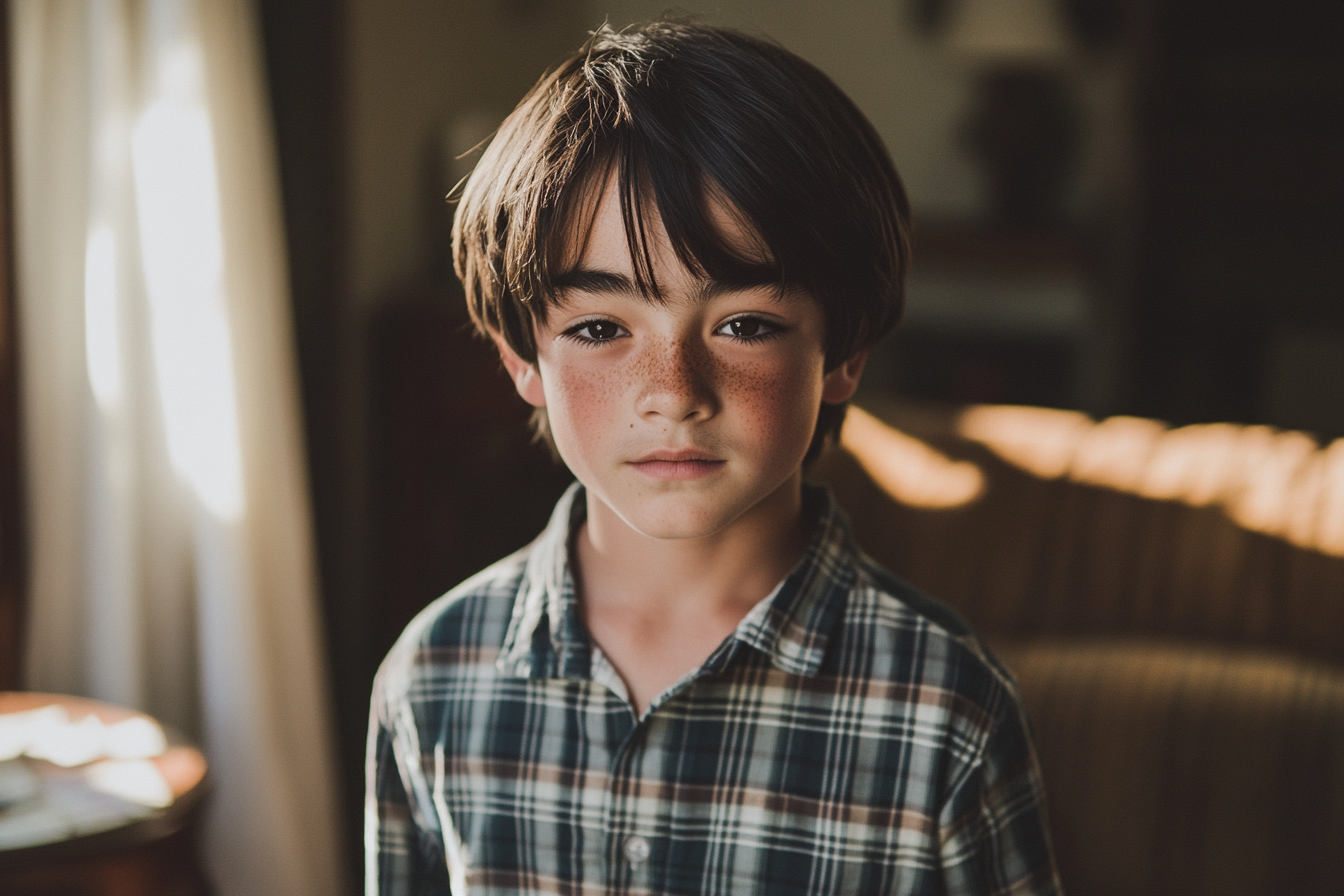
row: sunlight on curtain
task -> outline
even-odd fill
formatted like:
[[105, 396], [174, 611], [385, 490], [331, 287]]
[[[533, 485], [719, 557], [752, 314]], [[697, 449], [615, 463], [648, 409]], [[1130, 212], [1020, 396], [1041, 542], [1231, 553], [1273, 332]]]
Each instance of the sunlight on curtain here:
[[15, 152], [15, 202], [31, 581], [25, 669], [28, 687], [96, 697], [140, 708], [202, 740], [215, 784], [206, 819], [205, 854], [221, 896], [322, 896], [343, 891], [337, 848], [331, 723], [322, 656], [277, 178], [252, 8], [246, 0], [49, 0], [10, 4]]
[[173, 465], [212, 512], [222, 519], [239, 520], [243, 503], [230, 335], [223, 302], [223, 248], [211, 122], [204, 108], [201, 64], [194, 48], [177, 39], [158, 53], [157, 95], [135, 124], [132, 146], [141, 249], [151, 309], [153, 353]]
[[116, 414], [120, 408], [121, 385], [120, 354], [117, 337], [118, 330], [115, 247], [115, 239], [108, 225], [99, 225], [89, 234], [85, 260], [85, 328], [86, 360], [91, 388], [100, 407], [107, 414]]

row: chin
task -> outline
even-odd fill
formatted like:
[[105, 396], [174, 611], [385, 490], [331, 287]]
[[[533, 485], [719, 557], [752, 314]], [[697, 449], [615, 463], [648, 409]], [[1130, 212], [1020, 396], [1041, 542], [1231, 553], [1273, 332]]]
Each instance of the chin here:
[[663, 540], [692, 539], [714, 536], [730, 526], [748, 509], [720, 506], [706, 506], [704, 501], [682, 496], [669, 496], [658, 499], [642, 501], [632, 514], [618, 511], [619, 516], [633, 529], [646, 537]]

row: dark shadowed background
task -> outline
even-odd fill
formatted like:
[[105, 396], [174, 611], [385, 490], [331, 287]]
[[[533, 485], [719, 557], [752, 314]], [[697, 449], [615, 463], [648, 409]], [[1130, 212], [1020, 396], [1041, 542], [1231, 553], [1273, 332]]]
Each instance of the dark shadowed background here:
[[[866, 394], [956, 402], [1009, 402], [1154, 417], [1170, 422], [1227, 421], [1306, 429], [1322, 440], [1344, 435], [1344, 78], [1338, 58], [1344, 5], [1313, 0], [1075, 0], [1023, 4], [1054, 17], [1028, 20], [1016, 45], [996, 47], [965, 20], [973, 0], [846, 0], [832, 3], [743, 1], [707, 6], [704, 18], [771, 35], [827, 71], [866, 111], [890, 146], [915, 207], [914, 261], [906, 326], [873, 357]], [[411, 615], [454, 583], [533, 537], [569, 476], [527, 440], [526, 413], [489, 349], [471, 336], [449, 259], [450, 210], [442, 197], [472, 162], [457, 157], [485, 138], [533, 81], [608, 17], [614, 26], [658, 14], [661, 5], [630, 0], [268, 0], [261, 5], [282, 172], [329, 649], [336, 688], [351, 856], [356, 856], [366, 703], [375, 666]]]

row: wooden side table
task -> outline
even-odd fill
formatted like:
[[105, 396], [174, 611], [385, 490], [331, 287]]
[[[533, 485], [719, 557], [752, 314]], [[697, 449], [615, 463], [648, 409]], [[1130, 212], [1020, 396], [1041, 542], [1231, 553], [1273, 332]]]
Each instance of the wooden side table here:
[[[150, 759], [172, 792], [172, 803], [107, 829], [81, 835], [57, 834], [21, 848], [0, 849], [0, 893], [13, 896], [210, 896], [212, 889], [198, 859], [196, 839], [203, 799], [207, 790], [207, 764], [201, 751], [167, 729], [168, 747], [163, 753]], [[0, 692], [0, 715], [55, 705], [63, 707], [74, 721], [93, 715], [108, 725], [145, 715], [131, 710], [88, 699], [41, 693]], [[24, 759], [43, 786], [79, 787], [82, 779], [77, 770], [63, 768], [42, 760]]]

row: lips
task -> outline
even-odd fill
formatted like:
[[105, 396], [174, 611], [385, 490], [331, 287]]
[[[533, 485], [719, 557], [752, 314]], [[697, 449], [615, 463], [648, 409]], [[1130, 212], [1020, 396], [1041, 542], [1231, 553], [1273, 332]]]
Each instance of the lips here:
[[651, 452], [631, 462], [630, 466], [642, 474], [659, 480], [690, 480], [712, 475], [725, 467], [726, 461], [714, 457], [705, 452], [692, 449], [679, 451], [661, 450]]

